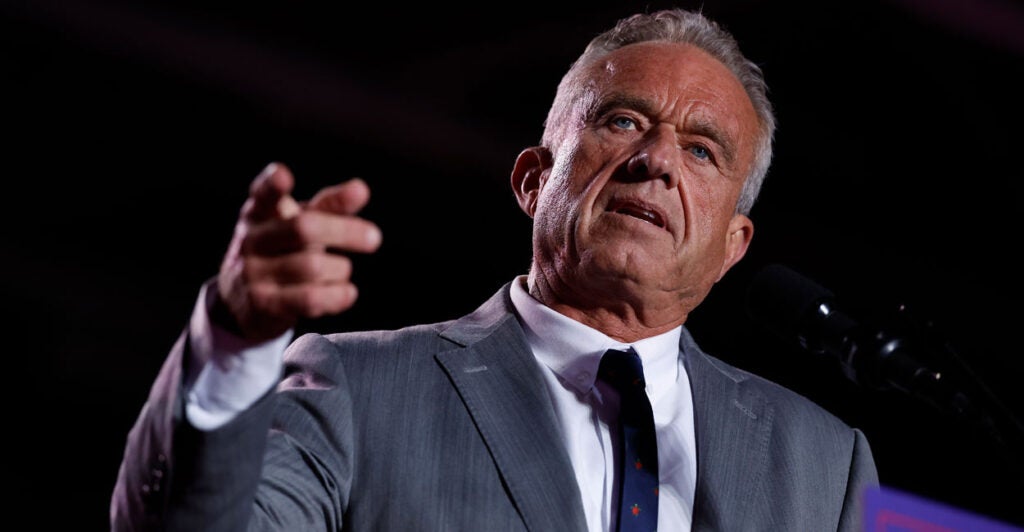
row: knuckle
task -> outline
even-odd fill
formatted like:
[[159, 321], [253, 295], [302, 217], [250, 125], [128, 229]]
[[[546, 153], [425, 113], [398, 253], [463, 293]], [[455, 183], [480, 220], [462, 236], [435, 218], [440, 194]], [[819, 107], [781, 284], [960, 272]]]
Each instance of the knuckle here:
[[315, 218], [308, 211], [304, 211], [289, 219], [291, 231], [298, 241], [304, 244], [308, 244], [312, 242], [315, 232]]
[[256, 246], [254, 236], [251, 232], [240, 226], [236, 232], [235, 238], [238, 242], [238, 249], [242, 255], [247, 255], [252, 253]]
[[323, 314], [322, 306], [320, 303], [319, 295], [317, 290], [308, 286], [300, 292], [300, 297], [299, 297], [302, 306], [309, 315], [315, 317]]
[[334, 276], [339, 279], [348, 279], [351, 275], [353, 268], [351, 259], [345, 255], [335, 254], [332, 258], [334, 264], [333, 269]]
[[317, 253], [304, 253], [298, 258], [297, 267], [297, 274], [301, 277], [307, 279], [315, 278], [319, 277], [323, 269], [323, 259], [321, 255]]
[[269, 286], [265, 284], [260, 283], [251, 285], [249, 292], [250, 294], [249, 298], [252, 306], [255, 310], [262, 312], [267, 312], [272, 308], [273, 302], [273, 292]]
[[258, 279], [258, 271], [252, 258], [242, 258], [239, 262], [238, 272], [241, 279], [248, 284], [254, 284]]

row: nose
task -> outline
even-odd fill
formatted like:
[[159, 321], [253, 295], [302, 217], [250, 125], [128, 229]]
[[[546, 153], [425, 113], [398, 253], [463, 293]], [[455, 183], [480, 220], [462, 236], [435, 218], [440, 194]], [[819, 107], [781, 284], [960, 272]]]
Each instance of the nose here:
[[641, 180], [660, 179], [664, 181], [667, 187], [672, 188], [678, 185], [680, 168], [680, 149], [674, 132], [657, 128], [650, 131], [644, 137], [637, 151], [632, 155], [627, 164], [627, 168], [630, 174]]

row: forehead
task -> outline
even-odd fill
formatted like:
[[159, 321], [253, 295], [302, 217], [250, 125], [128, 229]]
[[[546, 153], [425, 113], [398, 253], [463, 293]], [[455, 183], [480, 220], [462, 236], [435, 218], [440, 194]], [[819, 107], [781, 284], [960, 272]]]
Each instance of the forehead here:
[[751, 133], [756, 129], [757, 117], [749, 97], [736, 76], [722, 63], [697, 47], [687, 44], [655, 41], [631, 44], [614, 51], [591, 64], [584, 75], [583, 85], [593, 92], [592, 96], [599, 102], [612, 98], [624, 97], [642, 99], [667, 118], [677, 115], [688, 118], [698, 113], [704, 119], [712, 119], [721, 123], [736, 134]]

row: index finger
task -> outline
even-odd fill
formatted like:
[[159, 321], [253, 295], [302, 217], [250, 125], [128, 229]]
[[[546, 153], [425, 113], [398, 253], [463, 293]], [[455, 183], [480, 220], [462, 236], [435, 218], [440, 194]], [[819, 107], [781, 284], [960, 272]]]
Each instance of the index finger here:
[[244, 207], [243, 214], [246, 218], [255, 221], [260, 221], [276, 217], [286, 218], [288, 214], [295, 214], [292, 212], [282, 213], [282, 207], [289, 211], [298, 210], [293, 207], [289, 208], [290, 194], [294, 186], [294, 178], [291, 172], [285, 165], [274, 162], [266, 166], [250, 185], [249, 198]]
[[242, 253], [275, 256], [312, 249], [327, 250], [339, 253], [351, 252], [364, 253], [372, 253], [381, 245], [382, 233], [377, 225], [367, 220], [352, 215], [339, 215], [327, 212], [308, 209], [289, 219], [256, 225], [250, 228], [249, 234], [242, 244]]
[[324, 188], [317, 192], [307, 205], [312, 209], [344, 215], [352, 215], [357, 213], [369, 202], [370, 190], [366, 182], [360, 178], [353, 178], [343, 183]]

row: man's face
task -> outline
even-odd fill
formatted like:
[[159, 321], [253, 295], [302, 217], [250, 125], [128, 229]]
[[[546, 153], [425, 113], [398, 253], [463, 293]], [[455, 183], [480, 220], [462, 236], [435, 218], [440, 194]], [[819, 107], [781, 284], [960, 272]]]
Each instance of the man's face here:
[[580, 87], [585, 92], [568, 114], [572, 119], [552, 156], [551, 166], [540, 174], [534, 204], [523, 207], [534, 216], [534, 263], [541, 275], [557, 285], [558, 299], [577, 308], [613, 299], [676, 307], [687, 313], [700, 302], [718, 279], [744, 254], [753, 230], [748, 217], [734, 213], [737, 199], [753, 160], [758, 122], [753, 106], [738, 80], [721, 63], [693, 46], [649, 41], [627, 46], [592, 64], [582, 76]]

